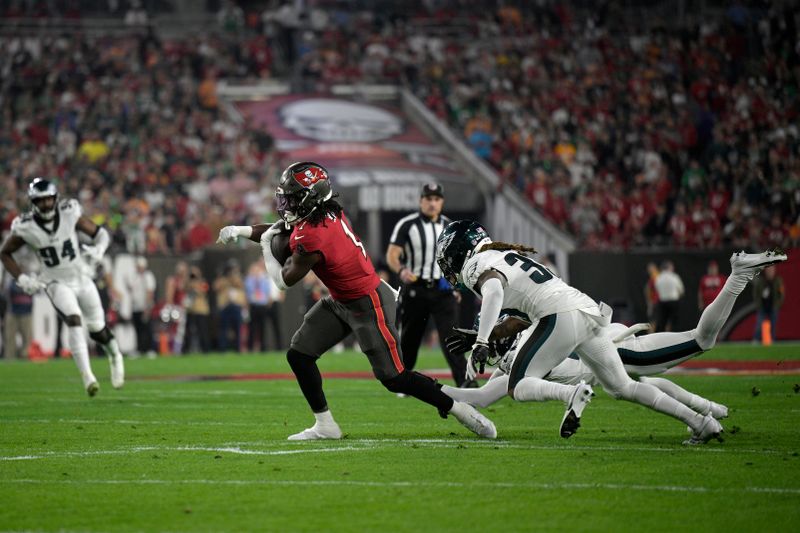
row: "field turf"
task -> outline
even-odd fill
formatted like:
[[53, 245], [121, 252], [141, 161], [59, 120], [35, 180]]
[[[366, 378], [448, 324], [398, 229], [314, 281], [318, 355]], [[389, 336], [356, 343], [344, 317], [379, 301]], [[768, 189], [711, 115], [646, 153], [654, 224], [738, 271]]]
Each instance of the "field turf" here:
[[[517, 404], [506, 398], [483, 412], [495, 421], [500, 435], [496, 441], [480, 440], [452, 419], [441, 420], [431, 406], [386, 392], [377, 381], [364, 379], [327, 379], [328, 403], [347, 437], [339, 441], [288, 443], [286, 436], [312, 424], [312, 418], [294, 380], [197, 380], [186, 376], [219, 376], [253, 373], [289, 373], [281, 354], [171, 357], [128, 361], [128, 384], [118, 392], [109, 387], [107, 362], [92, 360], [102, 388], [97, 398], [85, 397], [72, 361], [0, 364], [0, 531], [438, 531], [792, 531], [800, 520], [800, 391], [800, 375], [713, 377], [675, 376], [679, 384], [731, 407], [723, 441], [692, 449], [681, 445], [687, 429], [674, 420], [599, 393], [584, 413], [582, 430], [568, 441], [556, 434], [564, 408], [557, 404]], [[798, 344], [768, 348], [724, 344], [708, 354], [718, 359], [800, 360]], [[369, 370], [364, 356], [346, 353], [325, 355], [320, 366], [324, 372]], [[442, 368], [442, 356], [430, 351], [421, 357], [422, 368]]]

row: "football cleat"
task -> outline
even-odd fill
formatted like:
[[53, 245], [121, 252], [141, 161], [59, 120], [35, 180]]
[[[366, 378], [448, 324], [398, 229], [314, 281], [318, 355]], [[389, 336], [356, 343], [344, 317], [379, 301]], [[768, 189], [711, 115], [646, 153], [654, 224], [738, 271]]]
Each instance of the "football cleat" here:
[[86, 390], [86, 391], [89, 396], [90, 397], [94, 397], [98, 392], [100, 387], [97, 381], [94, 381], [85, 386]]
[[117, 354], [109, 357], [109, 361], [111, 377], [111, 381], [113, 388], [118, 389], [122, 388], [124, 384], [125, 371], [124, 370], [124, 362], [121, 354]]
[[750, 279], [761, 272], [765, 267], [782, 262], [787, 260], [788, 258], [784, 251], [778, 247], [758, 254], [749, 254], [742, 251], [733, 253], [730, 259], [732, 274], [745, 274]]
[[727, 406], [710, 401], [710, 407], [709, 414], [714, 418], [718, 420], [722, 419], [727, 418], [729, 414]]
[[691, 446], [704, 444], [714, 438], [719, 439], [720, 435], [723, 431], [723, 427], [721, 425], [711, 414], [704, 416], [702, 422], [698, 429], [694, 430], [690, 438], [682, 443], [685, 445], [689, 445]]
[[342, 433], [339, 427], [335, 422], [331, 423], [321, 424], [317, 422], [310, 428], [308, 428], [300, 432], [289, 436], [287, 440], [297, 441], [329, 439], [339, 439], [342, 437]]
[[568, 404], [560, 428], [560, 435], [564, 438], [568, 438], [575, 434], [580, 426], [580, 418], [585, 407], [591, 400], [594, 395], [593, 388], [582, 380], [576, 387]]
[[464, 426], [483, 438], [495, 439], [497, 436], [497, 431], [495, 426], [491, 421], [470, 405], [464, 402], [454, 401], [453, 406], [449, 412]]

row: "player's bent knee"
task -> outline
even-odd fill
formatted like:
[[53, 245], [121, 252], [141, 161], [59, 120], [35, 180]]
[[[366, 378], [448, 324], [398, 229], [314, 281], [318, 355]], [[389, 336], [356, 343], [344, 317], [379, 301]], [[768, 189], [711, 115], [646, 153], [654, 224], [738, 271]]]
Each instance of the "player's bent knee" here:
[[384, 387], [391, 392], [398, 393], [403, 393], [408, 390], [410, 379], [410, 374], [406, 369], [395, 377], [380, 380]]
[[107, 326], [103, 326], [99, 331], [89, 332], [89, 337], [96, 342], [100, 344], [108, 344], [114, 337], [113, 333], [112, 333]]
[[290, 348], [287, 353], [287, 361], [292, 369], [310, 366], [316, 364], [316, 357], [303, 353], [292, 348]]
[[69, 315], [64, 318], [65, 323], [70, 327], [76, 327], [81, 325], [81, 316], [79, 315]]
[[709, 335], [701, 335], [697, 329], [692, 330], [692, 335], [695, 341], [703, 352], [707, 351], [711, 349], [715, 346], [716, 342], [716, 338]]

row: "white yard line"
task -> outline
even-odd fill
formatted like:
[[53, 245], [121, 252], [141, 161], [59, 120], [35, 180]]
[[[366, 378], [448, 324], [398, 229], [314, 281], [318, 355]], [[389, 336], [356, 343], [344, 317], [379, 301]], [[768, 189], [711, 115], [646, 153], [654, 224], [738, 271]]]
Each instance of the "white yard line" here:
[[252, 455], [265, 456], [288, 455], [310, 453], [322, 453], [356, 451], [366, 451], [374, 448], [367, 446], [343, 446], [323, 448], [301, 448], [278, 450], [249, 450], [238, 447], [190, 446], [180, 446], [176, 447], [164, 446], [137, 446], [113, 450], [109, 450], [49, 452], [42, 452], [38, 454], [31, 454], [15, 456], [0, 456], [0, 461], [17, 461], [74, 457], [89, 457], [103, 455], [127, 455], [132, 453], [151, 452], [203, 452], [230, 453], [238, 455]]
[[[624, 452], [673, 453], [683, 451], [687, 453], [734, 453], [779, 454], [789, 452], [777, 450], [744, 449], [717, 447], [688, 447], [678, 446], [666, 448], [660, 447], [584, 446], [528, 445], [502, 441], [467, 439], [346, 439], [338, 442], [328, 441], [325, 448], [316, 448], [312, 443], [288, 443], [284, 441], [238, 442], [217, 445], [173, 446], [138, 446], [104, 450], [68, 451], [34, 451], [22, 455], [0, 456], [0, 461], [18, 461], [111, 455], [119, 455], [149, 451], [174, 452], [190, 452], [205, 451], [243, 455], [287, 455], [307, 453], [325, 453], [343, 451], [365, 451], [392, 446], [413, 447], [429, 449], [451, 449], [456, 446], [478, 450], [500, 448], [505, 449], [568, 452]], [[243, 447], [284, 448], [263, 450], [243, 448]]]
[[101, 485], [209, 485], [232, 486], [341, 486], [391, 488], [452, 488], [475, 489], [479, 488], [502, 489], [526, 489], [559, 491], [564, 490], [587, 490], [638, 491], [704, 493], [747, 493], [800, 495], [800, 488], [762, 487], [711, 487], [680, 485], [658, 485], [599, 483], [575, 483], [501, 482], [479, 481], [462, 482], [448, 481], [368, 481], [346, 480], [265, 480], [197, 479], [169, 480], [165, 479], [95, 480], [49, 480], [25, 478], [21, 479], [0, 479], [0, 484], [26, 484]]

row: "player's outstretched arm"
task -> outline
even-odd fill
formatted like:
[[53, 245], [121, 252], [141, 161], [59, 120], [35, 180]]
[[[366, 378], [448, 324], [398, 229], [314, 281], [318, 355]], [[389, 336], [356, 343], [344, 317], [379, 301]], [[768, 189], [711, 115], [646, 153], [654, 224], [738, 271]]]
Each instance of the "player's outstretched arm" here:
[[221, 229], [218, 238], [216, 242], [222, 244], [227, 244], [231, 242], [234, 242], [240, 237], [246, 238], [259, 244], [263, 235], [273, 224], [255, 224], [257, 225], [245, 226], [226, 226]]

